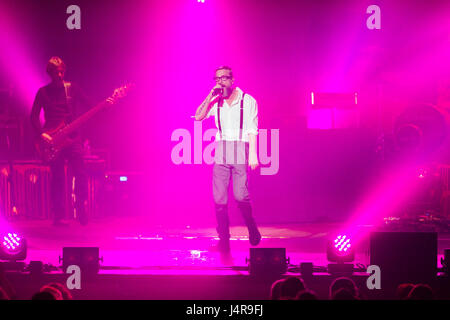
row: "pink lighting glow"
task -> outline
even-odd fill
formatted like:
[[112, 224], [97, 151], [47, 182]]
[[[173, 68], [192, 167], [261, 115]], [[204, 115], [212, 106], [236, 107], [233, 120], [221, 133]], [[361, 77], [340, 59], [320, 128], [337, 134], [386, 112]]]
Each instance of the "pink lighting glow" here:
[[7, 249], [7, 251], [13, 252], [20, 248], [21, 244], [21, 238], [15, 233], [7, 233], [3, 238], [3, 247]]
[[335, 244], [335, 248], [340, 252], [344, 251], [345, 253], [351, 247], [350, 240], [346, 235], [340, 235], [334, 240]]
[[10, 13], [10, 9], [5, 6], [0, 6], [0, 71], [5, 70], [7, 75], [11, 78], [11, 84], [15, 93], [26, 106], [31, 107], [36, 91], [44, 82], [43, 76], [45, 75], [45, 66], [41, 66], [42, 72], [36, 72], [37, 69], [36, 60], [29, 54], [35, 51], [30, 48], [25, 39], [20, 33], [19, 24]]

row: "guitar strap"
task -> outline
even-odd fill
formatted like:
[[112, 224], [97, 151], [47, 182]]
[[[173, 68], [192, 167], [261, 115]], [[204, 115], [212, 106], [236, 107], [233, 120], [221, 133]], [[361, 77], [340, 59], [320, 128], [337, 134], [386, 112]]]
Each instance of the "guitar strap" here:
[[71, 119], [72, 121], [75, 117], [74, 111], [71, 104], [71, 97], [69, 94], [69, 89], [71, 86], [71, 82], [68, 82], [64, 81], [65, 98], [66, 104], [68, 110], [71, 114], [72, 115], [72, 119]]

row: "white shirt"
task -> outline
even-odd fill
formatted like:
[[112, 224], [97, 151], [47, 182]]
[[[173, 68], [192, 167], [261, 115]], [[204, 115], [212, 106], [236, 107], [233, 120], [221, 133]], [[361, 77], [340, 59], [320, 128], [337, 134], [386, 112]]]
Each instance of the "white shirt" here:
[[[239, 93], [236, 99], [232, 102], [231, 106], [224, 100], [223, 105], [220, 110], [220, 117], [222, 133], [222, 139], [221, 139], [219, 130], [216, 135], [216, 141], [224, 140], [231, 141], [239, 141], [240, 121], [240, 107], [243, 91], [237, 87], [234, 89]], [[248, 134], [250, 133], [256, 135], [258, 134], [258, 109], [256, 100], [246, 92], [243, 105], [243, 122], [242, 141], [249, 142]], [[217, 111], [218, 101], [211, 108], [206, 117], [214, 116], [216, 127], [219, 128], [218, 124]]]

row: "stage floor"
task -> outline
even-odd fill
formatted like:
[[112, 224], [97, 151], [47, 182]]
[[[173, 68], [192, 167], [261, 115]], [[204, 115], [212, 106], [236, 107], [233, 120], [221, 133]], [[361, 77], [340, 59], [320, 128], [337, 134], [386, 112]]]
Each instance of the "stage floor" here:
[[[221, 275], [228, 274], [248, 274], [244, 267], [248, 266], [246, 260], [249, 256], [249, 243], [245, 226], [231, 226], [231, 245], [233, 261], [231, 265], [222, 263], [219, 254], [209, 249], [217, 242], [215, 227], [206, 228], [194, 227], [171, 228], [151, 227], [149, 223], [139, 218], [116, 218], [91, 221], [88, 226], [82, 226], [73, 220], [68, 227], [54, 227], [49, 220], [28, 220], [12, 222], [13, 228], [27, 238], [28, 248], [27, 262], [34, 260], [60, 267], [59, 258], [62, 254], [62, 247], [79, 247], [86, 246], [99, 247], [100, 255], [103, 259], [100, 273], [117, 274], [207, 274]], [[260, 229], [263, 239], [258, 247], [271, 248], [279, 247], [286, 248], [286, 253], [290, 260], [290, 264], [298, 266], [302, 262], [311, 262], [316, 266], [325, 267], [328, 263], [326, 257], [326, 245], [328, 239], [338, 233], [343, 224], [337, 223], [311, 223], [306, 224], [261, 225]], [[368, 238], [356, 246], [355, 264], [369, 265]], [[439, 249], [438, 266], [444, 248], [450, 248], [450, 234], [439, 234]], [[361, 232], [368, 232], [376, 228], [372, 226], [360, 226]]]

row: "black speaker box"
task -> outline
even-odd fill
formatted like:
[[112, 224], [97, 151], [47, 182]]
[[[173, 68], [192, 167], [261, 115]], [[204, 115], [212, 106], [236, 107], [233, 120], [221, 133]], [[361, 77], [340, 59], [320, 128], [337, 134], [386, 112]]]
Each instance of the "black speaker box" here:
[[90, 275], [98, 273], [99, 269], [99, 247], [63, 247], [63, 271], [66, 272], [67, 268], [71, 265], [76, 265], [80, 267], [81, 271], [86, 273]]
[[286, 248], [250, 248], [250, 261], [249, 270], [251, 275], [281, 275], [287, 271]]
[[381, 271], [381, 284], [382, 288], [396, 286], [401, 283], [430, 283], [435, 279], [437, 271], [437, 233], [433, 232], [373, 232], [370, 236], [370, 264], [379, 266]]

